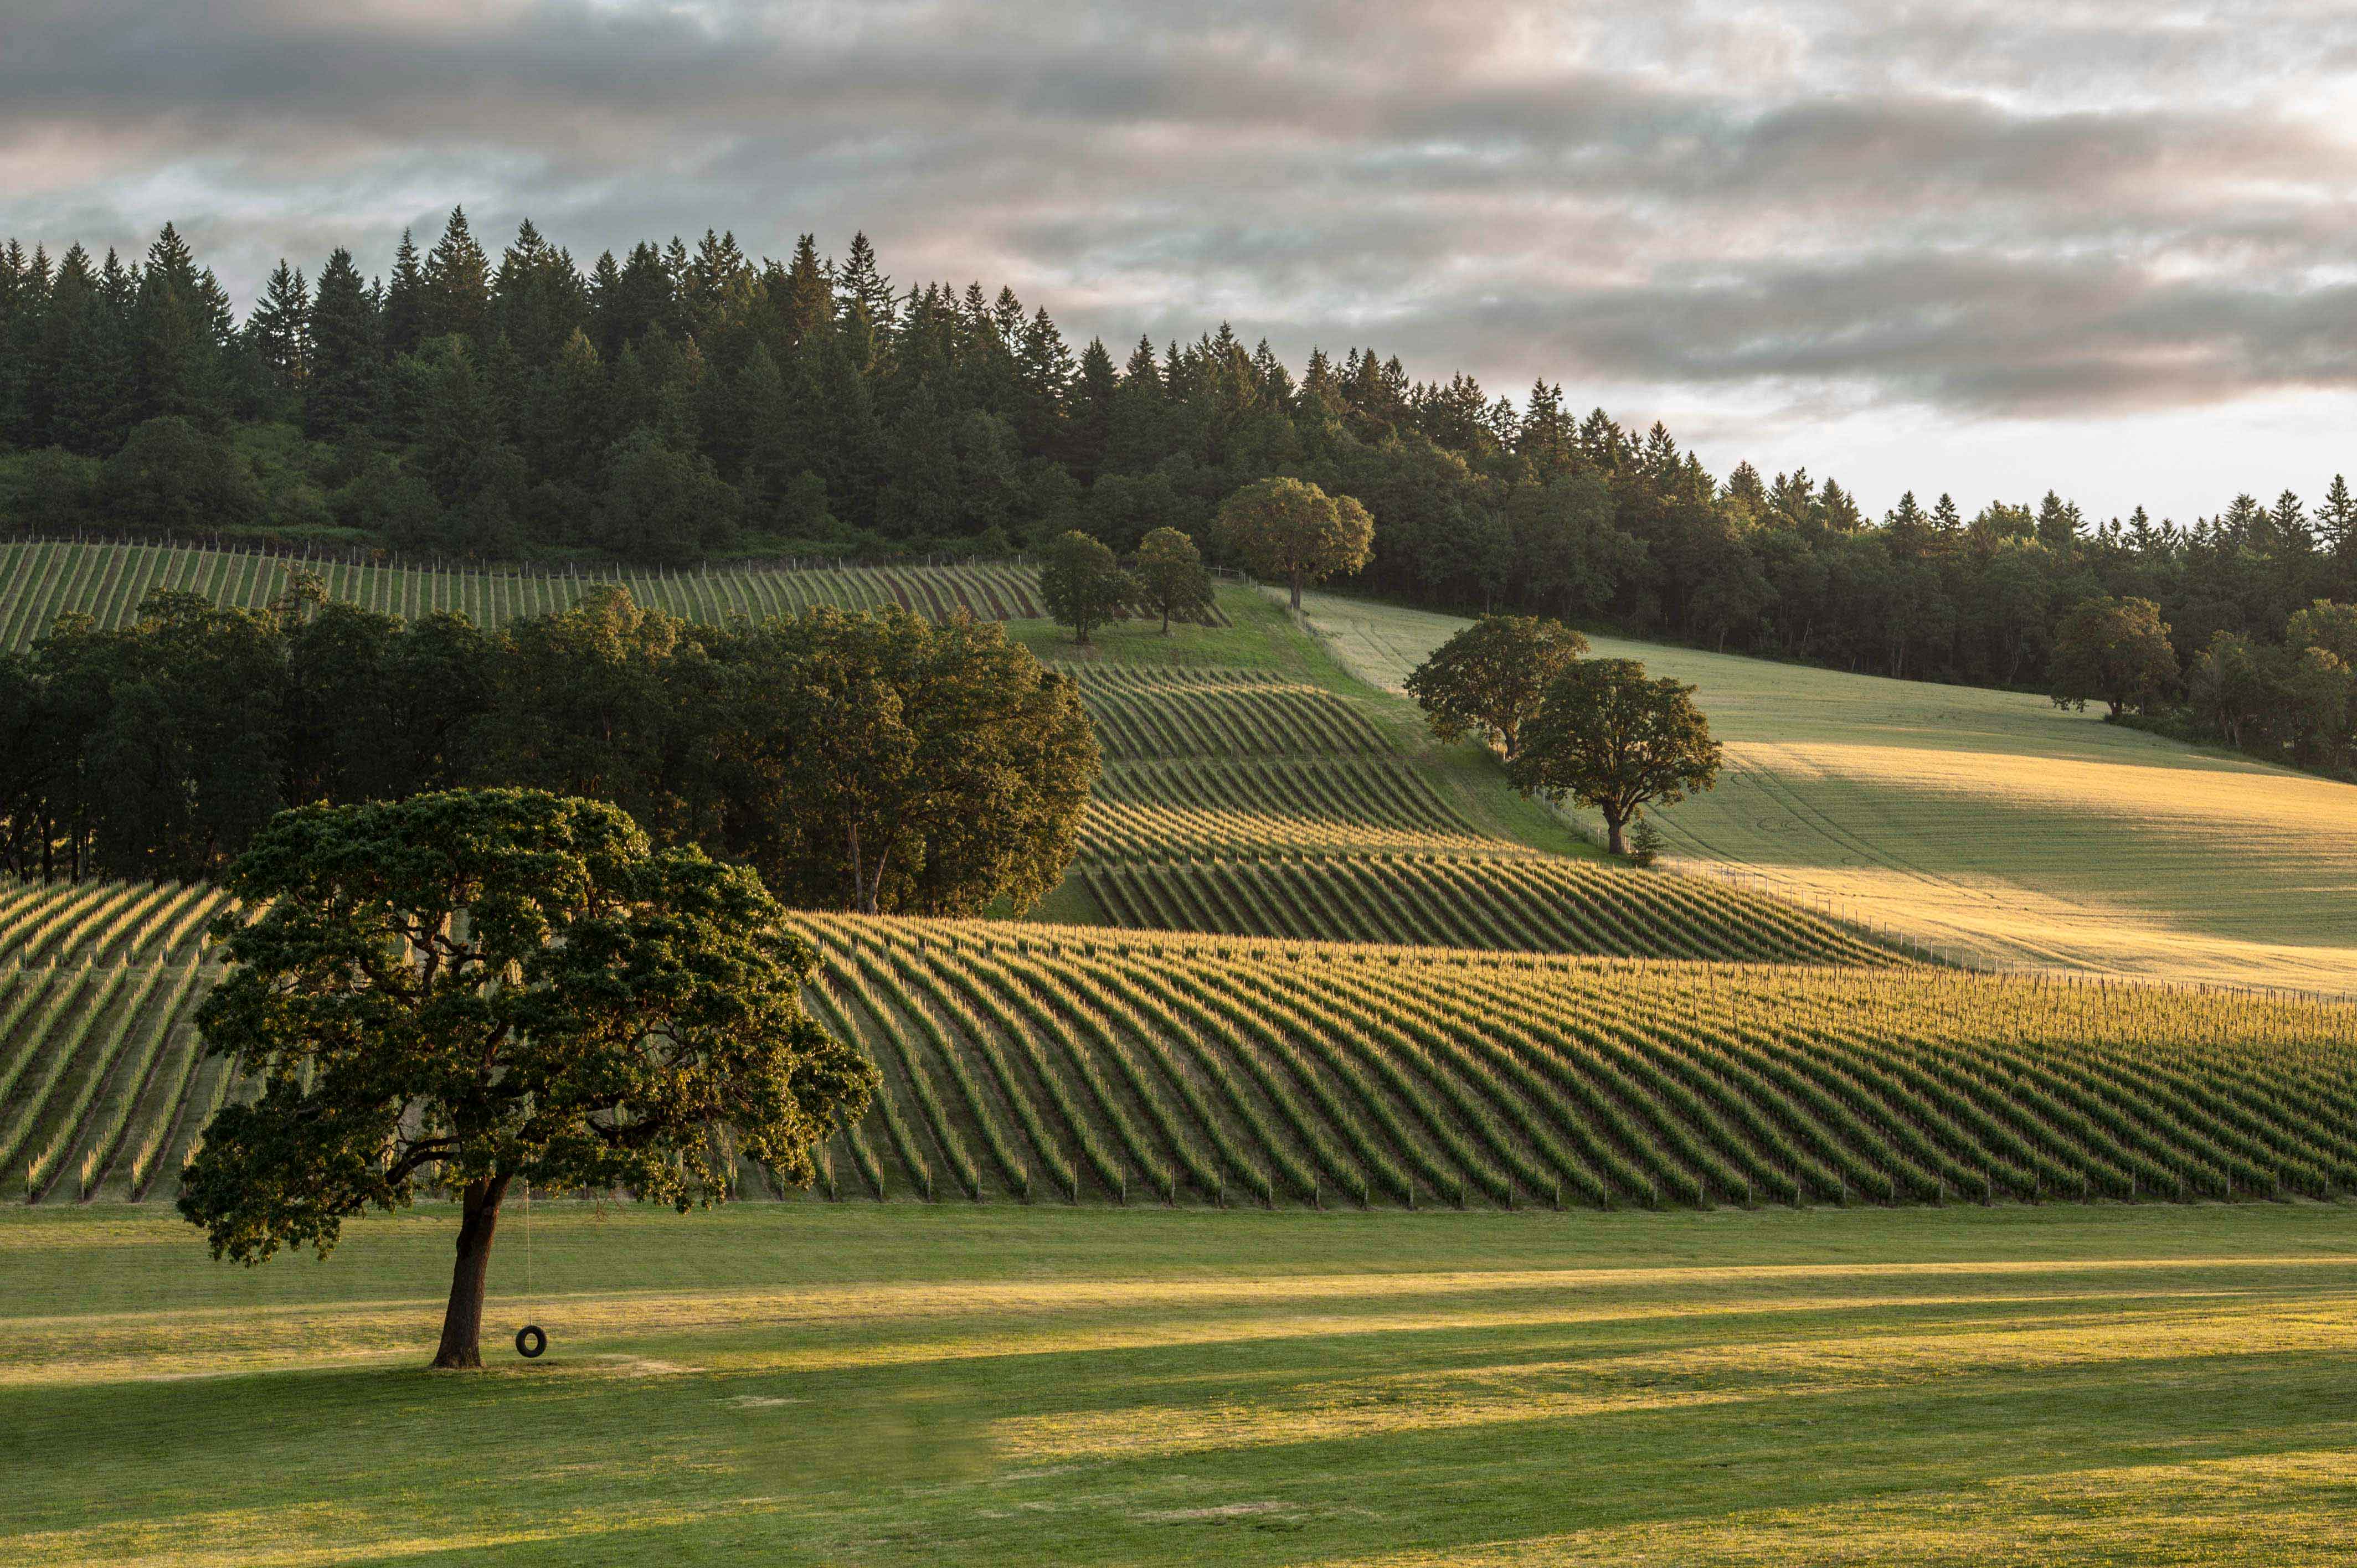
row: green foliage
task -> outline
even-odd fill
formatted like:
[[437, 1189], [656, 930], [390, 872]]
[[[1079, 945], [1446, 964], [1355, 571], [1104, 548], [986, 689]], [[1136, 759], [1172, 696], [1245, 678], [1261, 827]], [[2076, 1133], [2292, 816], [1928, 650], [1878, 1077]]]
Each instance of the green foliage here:
[[2083, 704], [2090, 697], [2104, 700], [2115, 718], [2132, 703], [2143, 708], [2179, 676], [2179, 664], [2158, 606], [2148, 599], [2101, 597], [2080, 602], [2063, 619], [2058, 631], [2050, 669], [2051, 693], [2056, 703]]
[[721, 688], [732, 722], [719, 746], [739, 808], [731, 813], [726, 843], [793, 903], [883, 913], [973, 914], [1002, 898], [1019, 912], [1055, 886], [1077, 849], [1081, 813], [1100, 768], [1095, 736], [1071, 681], [1049, 671], [996, 626], [958, 618], [936, 626], [897, 607], [857, 617], [823, 608], [744, 630], [726, 650]]
[[474, 1228], [516, 1178], [547, 1190], [626, 1191], [683, 1210], [730, 1196], [739, 1155], [799, 1185], [814, 1179], [813, 1146], [866, 1111], [877, 1078], [857, 1046], [833, 1038], [804, 1014], [799, 995], [814, 961], [807, 943], [777, 930], [778, 908], [752, 875], [687, 851], [656, 851], [625, 814], [609, 806], [530, 791], [500, 790], [286, 812], [256, 838], [225, 879], [242, 908], [215, 925], [231, 968], [198, 1012], [208, 1054], [235, 1059], [262, 1083], [259, 1098], [221, 1108], [183, 1177], [179, 1211], [206, 1230], [215, 1256], [253, 1263], [289, 1245], [331, 1251], [346, 1218], [412, 1203], [425, 1176], [468, 1194], [468, 1219], [440, 1364], [475, 1364], [489, 1230]]
[[1076, 642], [1086, 644], [1092, 629], [1125, 614], [1128, 607], [1138, 596], [1138, 585], [1124, 571], [1111, 550], [1090, 535], [1075, 531], [1064, 533], [1039, 551], [1040, 596], [1053, 619], [1073, 629]]
[[1451, 744], [1472, 733], [1501, 747], [1510, 762], [1516, 754], [1523, 724], [1537, 711], [1550, 682], [1569, 663], [1587, 652], [1587, 639], [1559, 622], [1524, 617], [1488, 616], [1449, 639], [1405, 680], [1406, 690], [1424, 711], [1435, 736]]
[[1524, 792], [1590, 807], [1604, 816], [1612, 854], [1624, 854], [1623, 826], [1648, 804], [1673, 805], [1695, 790], [1713, 788], [1722, 751], [1692, 698], [1693, 687], [1669, 679], [1647, 680], [1641, 663], [1625, 660], [1575, 660], [1549, 682], [1540, 706], [1525, 726], [1523, 745], [1509, 768], [1509, 777]]
[[1331, 498], [1317, 486], [1299, 479], [1279, 478], [1258, 480], [1236, 491], [1223, 502], [1214, 524], [1222, 547], [1258, 575], [1288, 583], [1293, 609], [1299, 610], [1302, 587], [1332, 575], [1358, 571], [1372, 559], [1373, 521], [1364, 507], [1351, 497]]
[[1641, 816], [1631, 830], [1629, 837], [1629, 859], [1637, 865], [1650, 867], [1656, 863], [1665, 842], [1660, 831], [1651, 821]]
[[1174, 528], [1159, 527], [1147, 533], [1139, 543], [1134, 571], [1140, 600], [1160, 615], [1162, 633], [1167, 637], [1173, 615], [1185, 618], [1196, 618], [1211, 607], [1213, 596], [1210, 576], [1202, 565], [1200, 553], [1189, 535]]
[[192, 532], [237, 528], [259, 517], [264, 500], [251, 473], [226, 443], [201, 431], [184, 416], [169, 415], [149, 420], [134, 428], [124, 445], [102, 467], [96, 501], [110, 520], [123, 526], [151, 531]]

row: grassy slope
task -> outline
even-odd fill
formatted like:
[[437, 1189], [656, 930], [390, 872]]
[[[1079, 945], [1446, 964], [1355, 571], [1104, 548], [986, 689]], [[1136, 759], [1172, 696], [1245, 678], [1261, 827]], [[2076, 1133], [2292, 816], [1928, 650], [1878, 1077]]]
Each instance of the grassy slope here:
[[[1008, 633], [1051, 664], [1082, 667], [1247, 670], [1287, 676], [1343, 696], [1362, 711], [1448, 800], [1482, 831], [1520, 845], [1577, 858], [1595, 858], [1599, 852], [1544, 808], [1516, 796], [1506, 785], [1495, 755], [1478, 746], [1440, 746], [1431, 739], [1413, 704], [1364, 681], [1340, 662], [1323, 643], [1298, 631], [1284, 610], [1255, 591], [1222, 585], [1217, 603], [1228, 627], [1174, 626], [1166, 637], [1153, 621], [1125, 621], [1099, 628], [1086, 646], [1076, 644], [1070, 631], [1048, 620], [1021, 619], [1006, 622]], [[1072, 876], [1033, 912], [1033, 918], [1061, 923], [1103, 924], [1109, 916]]]
[[[454, 1221], [447, 1210], [360, 1223], [333, 1261], [284, 1258], [254, 1272], [206, 1262], [197, 1237], [170, 1219], [103, 1208], [0, 1215], [0, 1560], [133, 1568], [296, 1563], [2324, 1563], [2346, 1544], [2357, 1436], [2344, 1387], [2357, 1326], [2357, 1222], [2344, 1207], [2093, 1208], [1689, 1216], [1236, 1215], [790, 1206], [690, 1216], [543, 1207], [533, 1219], [534, 1301], [554, 1348], [529, 1366], [497, 1346], [486, 1375], [424, 1374]], [[511, 1215], [494, 1271], [493, 1331], [520, 1322], [521, 1222]]]
[[[2357, 987], [2357, 789], [2108, 725], [2027, 694], [1900, 682], [1599, 637], [1597, 654], [1641, 659], [1650, 670], [1693, 682], [1729, 755], [1719, 788], [1663, 814], [1674, 851], [1737, 866], [1808, 898], [1835, 901], [1879, 922], [2002, 962], [2057, 962], [2121, 972], [2298, 987]], [[1313, 595], [1308, 617], [1343, 660], [1372, 681], [1392, 686], [1462, 620]]]

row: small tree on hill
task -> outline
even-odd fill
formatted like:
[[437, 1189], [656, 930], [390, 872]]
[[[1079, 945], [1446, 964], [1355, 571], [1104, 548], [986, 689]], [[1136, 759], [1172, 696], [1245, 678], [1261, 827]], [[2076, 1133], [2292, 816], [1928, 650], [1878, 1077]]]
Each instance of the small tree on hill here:
[[2179, 665], [2157, 605], [2149, 599], [2102, 597], [2082, 601], [2061, 622], [2049, 665], [2054, 703], [2083, 704], [2090, 697], [2104, 700], [2114, 719], [2132, 702], [2146, 706], [2161, 688], [2177, 680]]
[[1330, 497], [1315, 485], [1295, 478], [1271, 478], [1243, 487], [1226, 499], [1214, 521], [1221, 544], [1257, 574], [1289, 584], [1291, 607], [1300, 609], [1303, 586], [1335, 575], [1359, 571], [1372, 560], [1372, 519], [1355, 499]]
[[1489, 616], [1453, 636], [1406, 678], [1406, 689], [1423, 709], [1435, 736], [1449, 744], [1473, 733], [1501, 747], [1510, 762], [1517, 752], [1523, 725], [1538, 708], [1548, 684], [1565, 667], [1588, 651], [1586, 638], [1557, 621], [1527, 617]]
[[1172, 616], [1200, 613], [1212, 603], [1212, 588], [1197, 546], [1187, 533], [1168, 526], [1158, 527], [1146, 534], [1137, 550], [1134, 575], [1142, 603], [1160, 612], [1162, 634], [1168, 635]]
[[463, 1200], [456, 1261], [435, 1367], [477, 1368], [490, 1250], [502, 1197], [518, 1177], [547, 1189], [624, 1190], [679, 1208], [726, 1198], [740, 1153], [801, 1185], [814, 1179], [812, 1149], [866, 1108], [879, 1079], [858, 1047], [831, 1037], [802, 1008], [815, 955], [775, 927], [780, 911], [751, 873], [687, 851], [655, 852], [630, 817], [611, 806], [531, 790], [425, 794], [401, 802], [285, 811], [260, 834], [226, 879], [242, 908], [215, 924], [231, 967], [198, 1013], [208, 1055], [234, 1058], [264, 1085], [258, 1100], [218, 1112], [183, 1176], [180, 1213], [207, 1230], [215, 1257], [258, 1264], [285, 1245], [332, 1250], [346, 1217], [408, 1206], [427, 1173]]
[[1041, 551], [1040, 595], [1052, 618], [1074, 630], [1076, 643], [1088, 644], [1091, 630], [1120, 616], [1137, 595], [1137, 585], [1122, 568], [1113, 552], [1101, 542], [1079, 531], [1068, 531]]
[[1508, 774], [1524, 793], [1576, 801], [1603, 815], [1612, 854], [1624, 854], [1623, 827], [1648, 804], [1674, 804], [1691, 792], [1714, 787], [1722, 750], [1710, 736], [1706, 719], [1692, 701], [1693, 687], [1668, 679], [1648, 680], [1640, 662], [1623, 660], [1579, 660], [1572, 662], [1549, 683], [1543, 702], [1523, 730], [1522, 745]]

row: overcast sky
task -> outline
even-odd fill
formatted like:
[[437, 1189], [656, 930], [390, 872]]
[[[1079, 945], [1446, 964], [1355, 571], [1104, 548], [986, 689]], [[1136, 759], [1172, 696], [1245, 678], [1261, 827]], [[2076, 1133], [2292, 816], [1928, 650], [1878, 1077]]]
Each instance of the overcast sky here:
[[1594, 0], [1257, 0], [1237, 5], [1015, 0], [645, 4], [636, 0], [6, 0], [0, 7], [0, 233], [133, 250], [173, 219], [242, 301], [281, 252], [311, 273], [338, 242], [380, 273], [404, 225], [428, 241], [455, 200], [494, 250], [527, 214], [586, 265], [600, 249], [725, 227], [750, 252], [782, 255], [805, 230], [834, 253], [864, 227], [895, 278], [1008, 283], [1076, 338], [1192, 336], [1225, 318], [1297, 364], [1309, 347], [1372, 343], [1426, 378], [1464, 370], [1519, 401], [1535, 376], [1640, 424], [1659, 416], [1721, 473], [1738, 458], [1840, 478], [1878, 510], [1907, 487], [1975, 504], [2059, 488], [2091, 511], [2213, 512], [2238, 489], [2319, 491], [2357, 449], [2357, 5], [2298, 3], [1596, 4]]

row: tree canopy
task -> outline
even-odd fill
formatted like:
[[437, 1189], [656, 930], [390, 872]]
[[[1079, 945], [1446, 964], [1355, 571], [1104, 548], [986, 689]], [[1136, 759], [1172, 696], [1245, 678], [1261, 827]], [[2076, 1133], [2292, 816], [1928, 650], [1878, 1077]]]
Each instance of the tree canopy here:
[[878, 1076], [856, 1046], [834, 1039], [804, 1014], [800, 997], [816, 960], [805, 942], [778, 931], [779, 908], [751, 874], [689, 850], [657, 850], [628, 815], [610, 806], [533, 790], [427, 794], [401, 802], [291, 810], [265, 827], [224, 878], [241, 906], [214, 928], [230, 967], [198, 1012], [205, 1050], [261, 1079], [261, 1096], [218, 1111], [184, 1176], [179, 1211], [206, 1230], [215, 1256], [256, 1264], [287, 1245], [332, 1251], [346, 1218], [410, 1205], [425, 1179], [461, 1195], [463, 1213], [436, 1367], [477, 1367], [486, 1273], [500, 1201], [519, 1178], [548, 1190], [624, 1191], [682, 1209], [728, 1197], [739, 1155], [759, 1161], [789, 1183], [813, 1180], [814, 1146], [866, 1110]]
[[1551, 681], [1571, 661], [1587, 654], [1588, 645], [1584, 636], [1556, 621], [1528, 617], [1487, 616], [1450, 638], [1405, 680], [1406, 689], [1423, 709], [1435, 736], [1451, 744], [1472, 733], [1500, 746], [1510, 762], [1517, 753], [1523, 725], [1538, 709]]
[[1087, 533], [1071, 530], [1049, 542], [1039, 553], [1039, 594], [1052, 618], [1074, 630], [1076, 643], [1088, 644], [1092, 630], [1123, 615], [1137, 593], [1137, 585], [1121, 566], [1112, 549]]
[[1222, 504], [1214, 525], [1224, 548], [1256, 573], [1289, 584], [1291, 607], [1299, 610], [1304, 585], [1361, 568], [1372, 559], [1372, 519], [1355, 498], [1332, 498], [1316, 485], [1297, 478], [1273, 478], [1258, 480], [1239, 489]]
[[2101, 698], [2116, 719], [2132, 702], [2142, 705], [2179, 675], [2179, 662], [2157, 605], [2148, 599], [2103, 597], [2083, 601], [2064, 618], [2057, 633], [2050, 671], [2051, 691], [2055, 702], [2084, 703], [2089, 698]]
[[1611, 853], [1626, 854], [1622, 828], [1648, 805], [1671, 805], [1715, 784], [1722, 751], [1692, 698], [1694, 688], [1667, 678], [1647, 679], [1642, 664], [1631, 660], [1571, 660], [1548, 684], [1539, 709], [1527, 723], [1508, 775], [1521, 790], [1595, 809], [1605, 819]]
[[1202, 564], [1200, 553], [1189, 535], [1174, 527], [1161, 526], [1147, 532], [1139, 542], [1133, 570], [1140, 601], [1159, 614], [1163, 634], [1168, 635], [1173, 616], [1193, 616], [1209, 608], [1214, 600], [1211, 579]]

